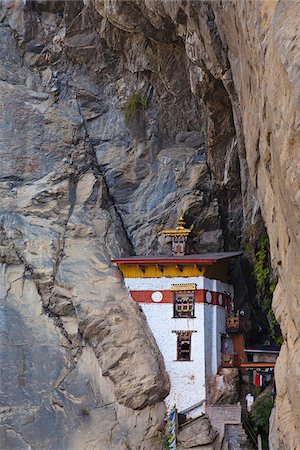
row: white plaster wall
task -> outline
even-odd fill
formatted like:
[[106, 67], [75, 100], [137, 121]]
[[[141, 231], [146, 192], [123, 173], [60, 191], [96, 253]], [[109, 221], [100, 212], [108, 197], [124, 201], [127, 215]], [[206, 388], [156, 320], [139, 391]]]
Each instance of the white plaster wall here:
[[200, 277], [174, 277], [170, 278], [166, 277], [154, 278], [124, 278], [124, 282], [127, 288], [134, 291], [147, 290], [153, 291], [160, 290], [169, 290], [172, 284], [196, 284], [197, 289], [201, 289], [208, 290], [213, 292], [228, 293], [233, 297], [233, 286], [219, 281], [218, 280], [214, 280], [198, 276]]
[[217, 320], [216, 345], [216, 361], [217, 359], [216, 368], [216, 373], [221, 363], [221, 335], [226, 333], [226, 312], [224, 308], [217, 306], [216, 307]]
[[226, 332], [226, 312], [224, 308], [219, 306], [213, 305], [204, 304], [205, 342], [205, 364], [206, 362], [205, 370], [207, 379], [212, 375], [216, 374], [219, 366], [221, 363], [221, 334]]
[[[171, 390], [169, 395], [166, 399], [167, 408], [171, 408], [175, 403], [179, 412], [205, 399], [206, 395], [205, 382], [204, 314], [204, 304], [200, 303], [195, 304], [195, 319], [187, 319], [183, 318], [177, 319], [173, 318], [173, 303], [161, 304], [139, 303], [145, 314], [149, 325], [153, 333], [159, 348], [164, 358], [166, 369], [169, 374], [171, 383]], [[172, 333], [173, 330], [196, 330], [191, 339], [191, 357], [192, 361], [176, 361], [177, 355], [177, 338], [176, 333]]]
[[205, 341], [205, 378], [209, 377], [213, 371], [213, 355], [212, 351], [213, 339], [213, 305], [204, 304], [204, 323], [205, 331], [204, 335]]
[[[226, 329], [226, 312], [224, 307], [202, 303], [195, 303], [195, 319], [182, 318], [178, 319], [173, 318], [173, 303], [139, 303], [143, 310], [157, 343], [164, 358], [166, 369], [170, 377], [171, 385], [170, 393], [166, 400], [166, 404], [169, 410], [175, 403], [179, 411], [190, 407], [206, 398], [206, 381], [211, 375], [215, 375], [221, 362], [221, 335]], [[230, 293], [233, 298], [233, 286], [203, 277], [177, 277], [171, 278], [161, 277], [159, 278], [125, 278], [124, 282], [129, 290], [141, 291], [145, 290], [152, 291], [169, 290], [172, 284], [196, 283], [197, 289], [209, 290], [215, 292]], [[177, 361], [177, 335], [171, 331], [179, 331], [181, 330], [197, 331], [192, 334], [191, 345], [191, 355], [192, 361]]]

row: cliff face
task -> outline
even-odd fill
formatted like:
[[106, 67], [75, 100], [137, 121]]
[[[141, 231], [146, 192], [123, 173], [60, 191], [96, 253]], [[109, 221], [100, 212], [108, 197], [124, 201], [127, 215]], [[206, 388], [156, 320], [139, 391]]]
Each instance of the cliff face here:
[[[4, 423], [1, 440], [7, 448], [43, 447], [48, 448], [160, 448], [157, 432], [164, 415], [163, 399], [168, 391], [168, 380], [161, 357], [143, 316], [124, 289], [120, 275], [109, 263], [110, 256], [167, 251], [167, 242], [161, 239], [157, 245], [157, 224], [174, 225], [178, 209], [184, 209], [188, 220], [205, 232], [193, 242], [194, 251], [238, 249], [249, 231], [258, 235], [262, 225], [259, 206], [268, 229], [273, 265], [279, 278], [274, 298], [274, 308], [285, 338], [276, 372], [278, 394], [272, 438], [275, 448], [295, 448], [300, 439], [299, 422], [299, 337], [297, 280], [299, 213], [299, 116], [299, 83], [297, 79], [297, 64], [299, 11], [293, 2], [263, 2], [105, 1], [88, 2], [4, 2], [0, 11], [0, 88], [1, 212], [0, 220], [2, 365], [5, 374]], [[127, 127], [122, 112], [135, 92], [147, 99], [147, 108], [137, 107]], [[240, 301], [247, 309], [248, 295], [240, 295]], [[241, 279], [241, 268], [235, 268], [236, 278]]]
[[299, 335], [300, 331], [299, 314], [299, 293], [297, 289], [297, 268], [299, 264], [299, 217], [300, 198], [299, 183], [300, 179], [299, 128], [299, 80], [297, 73], [300, 40], [299, 29], [299, 5], [295, 2], [263, 2], [259, 4], [237, 4], [233, 15], [227, 4], [216, 11], [223, 40], [228, 46], [228, 54], [235, 87], [238, 95], [248, 165], [252, 182], [257, 191], [263, 217], [266, 224], [270, 241], [272, 264], [278, 275], [278, 283], [273, 300], [273, 308], [285, 339], [276, 368], [277, 399], [274, 424], [271, 433], [271, 443], [273, 448], [298, 448], [300, 440], [300, 393], [299, 389], [300, 377], [299, 367], [300, 359]]
[[[297, 2], [208, 2], [146, 2], [142, 6], [138, 3], [129, 6], [122, 2], [109, 3], [96, 1], [96, 7], [100, 14], [120, 29], [131, 43], [131, 48], [136, 48], [133, 43], [142, 32], [145, 39], [161, 40], [159, 35], [164, 28], [169, 37], [174, 35], [182, 40], [187, 55], [186, 64], [190, 74], [191, 90], [203, 100], [208, 118], [208, 160], [216, 190], [226, 187], [228, 165], [235, 150], [238, 154], [241, 178], [241, 191], [245, 226], [255, 224], [254, 216], [257, 209], [254, 191], [256, 192], [269, 235], [273, 268], [278, 275], [278, 283], [274, 296], [273, 307], [280, 324], [285, 339], [276, 370], [276, 380], [278, 392], [277, 404], [271, 437], [274, 448], [296, 448], [300, 441], [299, 354], [299, 297], [297, 289], [297, 267], [299, 263], [299, 161], [299, 81], [297, 75], [299, 48], [299, 10]], [[148, 30], [143, 20], [133, 20], [138, 8], [140, 14], [148, 25]], [[161, 31], [154, 36], [152, 27], [157, 28]], [[232, 206], [228, 202], [226, 206], [228, 215]]]
[[[1, 255], [1, 379], [2, 403], [1, 448], [105, 449], [152, 448], [159, 446], [157, 431], [163, 421], [165, 410], [162, 401], [168, 392], [169, 383], [161, 356], [143, 315], [128, 295], [117, 270], [110, 266], [110, 255], [130, 254], [131, 246], [120, 216], [109, 195], [86, 127], [85, 106], [76, 97], [84, 98], [91, 112], [97, 117], [108, 108], [88, 79], [80, 78], [74, 85], [77, 95], [69, 85], [68, 67], [55, 69], [55, 52], [61, 48], [56, 43], [50, 57], [43, 45], [44, 37], [52, 42], [51, 30], [60, 33], [60, 12], [35, 11], [35, 4], [2, 6], [1, 45], [1, 213], [0, 217]], [[61, 99], [56, 93], [65, 82]]]

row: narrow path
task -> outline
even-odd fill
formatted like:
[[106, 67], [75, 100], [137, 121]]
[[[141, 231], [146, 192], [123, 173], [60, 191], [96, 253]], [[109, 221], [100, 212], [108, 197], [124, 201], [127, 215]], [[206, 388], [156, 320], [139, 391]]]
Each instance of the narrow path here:
[[244, 429], [243, 428], [242, 424], [228, 424], [225, 428], [225, 438], [228, 444], [228, 450], [254, 450], [250, 443], [249, 442], [247, 435]]

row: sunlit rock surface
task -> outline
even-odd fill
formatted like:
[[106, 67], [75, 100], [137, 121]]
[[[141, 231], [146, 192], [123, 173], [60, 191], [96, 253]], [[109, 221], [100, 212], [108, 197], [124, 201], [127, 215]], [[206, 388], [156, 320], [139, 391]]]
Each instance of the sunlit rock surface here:
[[[132, 249], [118, 212], [109, 194], [98, 164], [79, 104], [75, 97], [60, 99], [55, 97], [55, 89], [45, 87], [50, 68], [36, 69], [35, 58], [41, 53], [41, 42], [36, 51], [32, 42], [28, 46], [28, 53], [17, 47], [10, 21], [22, 28], [20, 38], [33, 31], [37, 18], [34, 14], [34, 4], [21, 10], [16, 3], [9, 11], [1, 30], [1, 69], [0, 104], [1, 194], [0, 233], [1, 275], [1, 408], [2, 418], [0, 436], [1, 448], [93, 449], [160, 448], [157, 431], [162, 425], [165, 412], [163, 400], [168, 393], [169, 383], [161, 356], [143, 315], [130, 298], [123, 285], [120, 273], [110, 263], [110, 257], [131, 253]], [[57, 15], [46, 12], [46, 19], [53, 29]], [[42, 31], [35, 38], [42, 39]], [[21, 56], [30, 61], [27, 65]]]
[[[299, 51], [299, 9], [296, 2], [242, 2], [125, 1], [55, 2], [38, 0], [34, 2], [5, 1], [0, 6], [0, 166], [1, 350], [3, 387], [1, 442], [3, 448], [48, 448], [153, 449], [162, 447], [156, 433], [163, 422], [164, 408], [162, 401], [168, 391], [168, 381], [161, 357], [143, 316], [124, 288], [119, 273], [110, 264], [110, 256], [168, 251], [168, 243], [162, 238], [157, 241], [157, 225], [174, 225], [179, 208], [185, 211], [188, 224], [205, 231], [194, 239], [192, 251], [236, 250], [246, 240], [249, 232], [258, 236], [262, 227], [260, 208], [268, 230], [274, 267], [279, 277], [273, 306], [281, 325], [285, 340], [276, 370], [278, 396], [274, 418], [274, 436], [278, 449], [295, 448], [300, 439], [299, 348], [299, 297], [297, 287], [299, 256], [299, 87], [297, 59]], [[239, 304], [251, 318], [255, 313], [250, 294], [239, 281], [246, 276], [243, 265], [234, 268]], [[147, 100], [147, 109], [138, 111], [127, 126], [121, 111], [133, 92], [140, 92]]]
[[236, 368], [221, 368], [216, 375], [212, 377], [209, 381], [208, 403], [212, 405], [231, 404], [237, 403], [239, 396], [239, 370]]

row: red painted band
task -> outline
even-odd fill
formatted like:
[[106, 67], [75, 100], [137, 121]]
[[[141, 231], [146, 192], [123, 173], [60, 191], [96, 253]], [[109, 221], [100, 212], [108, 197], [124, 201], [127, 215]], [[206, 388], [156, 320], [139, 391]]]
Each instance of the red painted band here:
[[[226, 306], [228, 297], [224, 294], [216, 292], [208, 291], [200, 289], [195, 291], [195, 303], [207, 303], [213, 305], [223, 306], [224, 307]], [[139, 291], [130, 291], [132, 297], [136, 302], [141, 303], [155, 303], [151, 297], [153, 293], [158, 291], [148, 290], [143, 290]], [[174, 300], [174, 292], [169, 290], [160, 290], [163, 297], [161, 301], [156, 304], [163, 303], [169, 303], [173, 304]], [[210, 292], [211, 296], [211, 302], [207, 301], [207, 292]], [[219, 295], [222, 295], [222, 304], [220, 305], [219, 300]]]
[[139, 258], [133, 260], [129, 258], [117, 259], [112, 259], [111, 262], [116, 264], [137, 265], [159, 265], [163, 264], [172, 265], [178, 264], [183, 265], [193, 265], [197, 264], [204, 265], [211, 265], [216, 263], [219, 261], [216, 259], [200, 259], [202, 258], [196, 259], [197, 258], [191, 259], [184, 259], [174, 257], [170, 258], [164, 258], [158, 259], [152, 258], [146, 259], [137, 259]]

